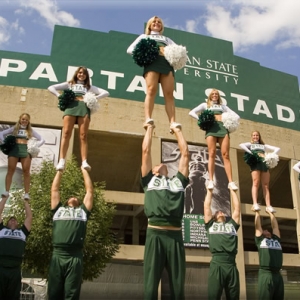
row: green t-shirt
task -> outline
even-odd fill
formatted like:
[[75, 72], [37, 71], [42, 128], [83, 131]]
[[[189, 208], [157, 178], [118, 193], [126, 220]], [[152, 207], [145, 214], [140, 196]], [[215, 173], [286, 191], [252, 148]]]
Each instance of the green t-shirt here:
[[232, 218], [228, 222], [222, 223], [224, 222], [215, 222], [213, 218], [207, 223], [205, 223], [205, 227], [207, 231], [208, 235], [209, 243], [209, 249], [213, 255], [225, 255], [236, 256], [237, 252], [238, 243], [238, 239], [237, 232], [240, 226], [240, 225], [236, 223]]
[[24, 254], [26, 242], [26, 239], [30, 233], [24, 225], [20, 228], [13, 230], [4, 226], [2, 221], [0, 224], [0, 266], [5, 267], [21, 267], [22, 259]]
[[179, 172], [174, 177], [170, 178], [163, 176], [154, 176], [151, 170], [146, 176], [141, 178], [141, 184], [145, 193], [144, 206], [144, 210], [150, 225], [163, 226], [170, 226], [181, 227], [184, 208], [184, 197], [185, 187], [189, 184], [189, 179]]
[[62, 203], [59, 203], [57, 207], [52, 210], [53, 216], [53, 244], [54, 248], [76, 251], [77, 250], [81, 250], [83, 247], [86, 231], [87, 222], [90, 215], [90, 213], [87, 209], [84, 204], [83, 204], [78, 207], [74, 207], [62, 206]]
[[273, 234], [271, 238], [267, 238], [262, 235], [259, 237], [255, 237], [255, 242], [258, 249], [259, 257], [260, 268], [262, 269], [274, 271], [279, 271], [282, 267], [283, 257], [282, 252], [282, 248], [280, 243], [280, 239], [278, 236], [274, 235]]

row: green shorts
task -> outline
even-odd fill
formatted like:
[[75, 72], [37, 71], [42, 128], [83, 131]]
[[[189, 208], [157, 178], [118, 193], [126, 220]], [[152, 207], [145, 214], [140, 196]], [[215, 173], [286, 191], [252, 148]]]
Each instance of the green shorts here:
[[10, 152], [9, 151], [8, 157], [12, 157], [25, 158], [29, 155], [27, 149], [27, 144], [19, 144], [17, 143]]
[[223, 122], [219, 121], [216, 121], [210, 129], [206, 131], [205, 138], [209, 137], [207, 136], [221, 137], [221, 138], [226, 136], [228, 133], [228, 137], [229, 137], [229, 133], [227, 129], [224, 127]]
[[65, 110], [64, 112], [64, 116], [69, 115], [67, 116], [85, 117], [87, 114], [90, 119], [90, 110], [86, 105], [84, 101], [80, 101], [74, 100], [76, 101], [72, 101]]
[[159, 73], [168, 75], [171, 71], [173, 75], [174, 78], [174, 69], [165, 58], [164, 56], [159, 55], [157, 59], [149, 65], [145, 66], [144, 69], [143, 75], [145, 78], [145, 74], [150, 71], [153, 71]]

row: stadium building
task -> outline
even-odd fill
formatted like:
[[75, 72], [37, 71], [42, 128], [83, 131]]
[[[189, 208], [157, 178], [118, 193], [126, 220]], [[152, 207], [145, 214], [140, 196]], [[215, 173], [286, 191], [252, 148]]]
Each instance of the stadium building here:
[[[1, 100], [0, 123], [2, 130], [14, 124], [21, 113], [26, 112], [31, 115], [32, 124], [46, 140], [39, 157], [33, 160], [36, 165], [44, 158], [50, 156], [57, 165], [62, 125], [62, 113], [57, 106], [57, 99], [46, 89], [50, 85], [69, 80], [78, 66], [87, 66], [93, 84], [110, 92], [110, 97], [100, 100], [100, 110], [92, 116], [88, 137], [89, 151], [88, 161], [92, 167], [92, 181], [106, 181], [106, 201], [116, 203], [116, 213], [112, 229], [122, 241], [120, 250], [101, 276], [92, 282], [84, 282], [80, 299], [117, 299], [143, 299], [143, 255], [147, 220], [143, 212], [143, 192], [140, 185], [141, 148], [143, 136], [145, 85], [141, 70], [125, 51], [137, 35], [112, 31], [108, 33], [60, 26], [56, 26], [50, 55], [43, 55], [0, 51], [0, 86]], [[297, 77], [264, 67], [257, 62], [234, 55], [231, 42], [191, 33], [166, 28], [164, 34], [179, 44], [186, 46], [189, 55], [186, 66], [175, 73], [175, 88], [176, 120], [183, 124], [183, 133], [190, 147], [191, 159], [191, 172], [201, 165], [206, 167], [208, 158], [204, 132], [200, 130], [195, 120], [188, 115], [190, 110], [205, 100], [212, 87], [219, 90], [224, 102], [241, 117], [239, 129], [230, 135], [230, 154], [233, 170], [233, 178], [238, 182], [241, 205], [241, 223], [237, 261], [240, 276], [241, 299], [256, 299], [258, 267], [258, 254], [254, 241], [254, 214], [251, 210], [252, 203], [251, 190], [252, 183], [249, 167], [243, 160], [244, 153], [239, 147], [240, 143], [249, 141], [252, 130], [259, 130], [265, 143], [280, 147], [278, 166], [270, 170], [271, 175], [270, 188], [272, 204], [275, 208], [282, 239], [283, 257], [282, 273], [284, 278], [286, 299], [296, 299], [300, 291], [300, 259], [299, 255], [300, 231], [300, 199], [298, 175], [291, 167], [300, 160], [300, 124], [299, 120], [300, 102], [299, 87]], [[197, 185], [200, 180], [195, 180], [194, 195], [189, 194], [183, 223], [186, 247], [186, 299], [206, 299], [208, 270], [211, 255], [207, 247], [207, 240], [203, 226], [203, 209], [204, 191]], [[176, 167], [176, 138], [169, 133], [169, 126], [164, 106], [164, 100], [161, 89], [157, 96], [153, 117], [156, 123], [153, 145], [153, 163], [167, 162], [171, 171]], [[219, 176], [219, 200], [230, 215], [230, 202], [228, 189], [221, 189], [228, 184], [223, 168], [221, 157], [218, 152], [216, 172]], [[73, 153], [80, 161], [78, 130], [75, 126], [68, 153], [69, 158]], [[164, 273], [160, 288], [161, 299], [168, 299], [168, 276]], [[5, 155], [0, 157], [1, 187], [3, 191], [6, 171]], [[270, 227], [268, 216], [262, 208], [263, 226]], [[260, 202], [264, 208], [263, 194], [260, 188]]]

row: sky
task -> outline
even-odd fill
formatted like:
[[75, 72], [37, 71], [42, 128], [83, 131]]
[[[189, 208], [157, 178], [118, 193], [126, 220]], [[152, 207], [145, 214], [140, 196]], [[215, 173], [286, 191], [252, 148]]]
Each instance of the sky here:
[[144, 30], [144, 23], [153, 16], [157, 15], [163, 20], [165, 27], [196, 33], [233, 42], [234, 54], [261, 63], [259, 65], [296, 76], [300, 83], [300, 27], [299, 23], [300, 1], [296, 0], [131, 0], [1, 0], [0, 5], [0, 50], [46, 55], [50, 55], [54, 28], [55, 24], [104, 32], [112, 30], [140, 35]]

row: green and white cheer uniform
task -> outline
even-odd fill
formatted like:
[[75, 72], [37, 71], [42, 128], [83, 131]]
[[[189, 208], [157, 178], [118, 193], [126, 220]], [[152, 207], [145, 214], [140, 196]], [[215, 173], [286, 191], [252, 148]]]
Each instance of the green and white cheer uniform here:
[[[253, 143], [247, 142], [245, 143], [241, 143], [239, 146], [244, 150], [249, 153], [255, 152], [255, 153], [259, 154], [263, 154], [264, 157], [265, 152], [273, 152], [277, 154], [279, 152], [280, 148], [265, 144]], [[250, 170], [251, 172], [257, 170], [263, 172], [268, 172], [269, 168], [268, 167], [264, 161], [261, 161], [256, 164], [250, 167]]]
[[63, 207], [61, 202], [57, 207], [52, 210], [53, 216], [53, 251], [49, 269], [48, 286], [48, 296], [49, 300], [66, 299], [79, 299], [81, 287], [83, 264], [82, 266], [83, 252], [82, 252], [86, 231], [87, 223], [90, 213], [83, 203], [80, 207]]
[[21, 267], [22, 261], [24, 254], [26, 242], [29, 232], [24, 224], [20, 229], [13, 230], [4, 226], [2, 221], [0, 224], [0, 299], [18, 300], [20, 299], [21, 283]]
[[[22, 144], [16, 143], [16, 144], [8, 154], [8, 157], [12, 156], [13, 157], [24, 158], [28, 156], [29, 155], [27, 149], [27, 144]], [[21, 126], [18, 131], [15, 137], [18, 139], [21, 139], [28, 140], [28, 133], [26, 129]], [[5, 136], [10, 135], [12, 134], [15, 128], [15, 126], [13, 126], [1, 132], [0, 133], [0, 140], [3, 141]], [[36, 131], [32, 129], [32, 137], [36, 138], [38, 143], [37, 146], [39, 147], [43, 145], [45, 141], [44, 140]]]
[[[163, 47], [170, 45], [176, 45], [174, 41], [173, 41], [169, 38], [159, 34], [159, 32], [151, 31], [149, 35], [143, 34], [138, 37], [129, 47], [127, 50], [127, 54], [132, 54], [136, 46], [142, 39], [146, 39], [148, 38], [156, 41], [158, 45], [158, 46]], [[174, 69], [165, 58], [163, 55], [158, 55], [157, 59], [155, 60], [150, 64], [144, 67], [143, 75], [144, 77], [147, 72], [152, 71], [163, 74], [169, 74], [171, 71], [174, 77]]]
[[208, 281], [208, 299], [213, 300], [220, 299], [224, 288], [225, 289], [226, 299], [236, 300], [239, 299], [240, 288], [239, 279], [239, 274], [235, 260], [237, 252], [238, 240], [237, 232], [240, 226], [232, 219], [225, 223], [221, 222], [215, 222], [212, 218], [205, 226], [208, 235], [209, 243], [209, 248], [212, 254], [212, 259], [210, 263], [210, 267]]
[[[203, 111], [208, 110], [212, 111], [215, 115], [221, 115], [226, 112], [230, 113], [234, 115], [239, 119], [239, 118], [238, 114], [237, 114], [227, 106], [223, 104], [221, 104], [213, 103], [209, 108], [207, 104], [208, 103], [201, 103], [201, 104], [194, 108], [189, 114], [194, 118], [198, 120], [199, 116]], [[222, 121], [216, 121], [209, 130], [206, 131], [205, 138], [209, 136], [219, 137], [222, 138], [229, 134], [228, 130], [224, 127], [224, 125]]]
[[[76, 84], [71, 84], [68, 82], [66, 82], [49, 86], [48, 89], [51, 93], [58, 97], [60, 95], [60, 91], [66, 90], [68, 89], [72, 90], [75, 94], [75, 96], [85, 97], [83, 96], [88, 92], [95, 94], [96, 99], [100, 99], [109, 96], [109, 93], [105, 90], [95, 86], [92, 86], [88, 89], [85, 87], [84, 82], [78, 80]], [[83, 117], [87, 114], [90, 119], [90, 113], [91, 115], [90, 109], [89, 109], [84, 101], [80, 101], [76, 100], [71, 102], [65, 110], [64, 112], [64, 116], [68, 115], [70, 116]]]
[[284, 286], [283, 279], [280, 273], [282, 267], [283, 257], [282, 252], [282, 248], [280, 242], [280, 238], [273, 234], [271, 238], [267, 238], [262, 235], [259, 237], [255, 237], [255, 242], [258, 249], [259, 259], [258, 289], [258, 295], [260, 300], [270, 299], [283, 300], [284, 298]]
[[[185, 267], [185, 252], [181, 230], [162, 230], [148, 227], [146, 238], [144, 258], [144, 299], [157, 299], [158, 295], [158, 286], [163, 270], [165, 267], [169, 275], [171, 299], [184, 299]], [[164, 176], [154, 176], [151, 170], [145, 177], [141, 178], [141, 183], [145, 193], [144, 207], [145, 213], [148, 219], [148, 224], [155, 226], [168, 226], [181, 227], [184, 207], [184, 191], [189, 181], [184, 175], [179, 172], [172, 178], [168, 178]]]

